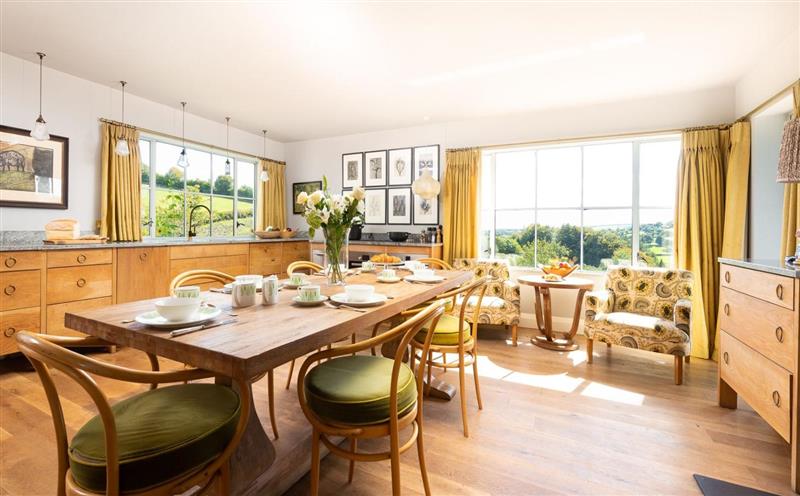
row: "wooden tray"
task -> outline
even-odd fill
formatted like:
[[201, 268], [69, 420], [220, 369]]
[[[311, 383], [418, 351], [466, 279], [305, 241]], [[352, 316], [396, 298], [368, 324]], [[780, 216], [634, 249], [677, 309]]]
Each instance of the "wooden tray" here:
[[54, 240], [44, 240], [44, 244], [59, 245], [73, 245], [96, 244], [103, 244], [108, 242], [108, 238], [98, 238], [96, 239], [76, 239]]

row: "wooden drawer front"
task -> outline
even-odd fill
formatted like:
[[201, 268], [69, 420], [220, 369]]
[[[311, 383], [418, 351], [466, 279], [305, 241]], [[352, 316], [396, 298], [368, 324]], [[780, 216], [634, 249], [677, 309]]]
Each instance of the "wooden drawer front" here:
[[4, 252], [0, 253], [0, 272], [25, 270], [40, 269], [44, 258], [44, 252], [28, 251], [23, 251], [21, 252]]
[[5, 272], [0, 274], [0, 311], [4, 311], [30, 307], [40, 306], [41, 270], [29, 270], [27, 271]]
[[780, 365], [784, 368], [791, 371], [795, 370], [795, 351], [797, 340], [794, 313], [789, 310], [723, 287], [720, 296], [720, 327], [725, 331]]
[[308, 241], [298, 241], [294, 242], [286, 242], [282, 243], [283, 247], [283, 251], [284, 255], [292, 253], [293, 256], [299, 256], [305, 260], [309, 259], [310, 253], [310, 245]]
[[726, 265], [721, 265], [721, 285], [792, 310], [794, 309], [794, 279], [764, 272]]
[[84, 267], [69, 267], [48, 269], [47, 278], [47, 303], [49, 304], [103, 297], [112, 296], [112, 265], [97, 265]]
[[148, 247], [146, 248], [121, 248], [117, 250], [117, 273], [116, 296], [117, 303], [121, 303], [165, 296], [169, 294], [170, 272], [169, 247]]
[[[234, 276], [249, 273], [248, 255], [239, 255], [237, 256], [213, 257], [192, 259], [172, 260], [170, 263], [170, 279], [186, 271], [190, 270], [207, 269], [219, 271]], [[209, 285], [200, 285], [205, 289]]]
[[790, 392], [791, 374], [787, 371], [724, 331], [720, 334], [720, 376], [726, 382], [763, 418], [785, 439], [789, 441], [790, 429], [790, 417], [791, 397]]
[[112, 249], [87, 249], [85, 250], [73, 250], [53, 251], [47, 252], [47, 268], [108, 264], [112, 263]]
[[65, 327], [64, 322], [65, 313], [69, 313], [79, 312], [110, 305], [112, 304], [112, 297], [99, 298], [52, 305], [47, 305], [47, 333], [52, 334], [74, 336], [84, 336], [85, 334]]
[[22, 331], [35, 332], [40, 332], [40, 311], [39, 307], [9, 311], [0, 313], [0, 355], [4, 355], [18, 351], [16, 341], [14, 335], [18, 332]]
[[281, 273], [281, 265], [283, 249], [281, 243], [262, 243], [260, 244], [251, 244], [249, 259], [250, 266], [249, 273], [267, 275]]
[[235, 244], [194, 245], [192, 246], [175, 246], [170, 248], [170, 257], [172, 260], [181, 259], [188, 259], [206, 257], [217, 257], [241, 255], [247, 255], [249, 251], [249, 243], [237, 243]]

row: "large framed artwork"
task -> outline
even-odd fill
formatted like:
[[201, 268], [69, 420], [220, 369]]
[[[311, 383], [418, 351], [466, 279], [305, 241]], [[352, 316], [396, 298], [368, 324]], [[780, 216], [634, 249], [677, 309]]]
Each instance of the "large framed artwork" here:
[[387, 186], [387, 152], [385, 151], [379, 151], [367, 152], [364, 154], [365, 170], [365, 174], [364, 183], [366, 187], [372, 187]]
[[387, 189], [374, 189], [365, 191], [365, 214], [364, 223], [371, 225], [385, 225], [387, 221], [386, 216], [386, 205]]
[[439, 225], [439, 206], [438, 197], [430, 200], [424, 199], [415, 194], [414, 197], [413, 221], [415, 225]]
[[388, 188], [388, 194], [387, 207], [388, 211], [387, 220], [388, 224], [403, 225], [411, 224], [412, 214], [412, 195], [411, 188]]
[[352, 188], [356, 186], [362, 186], [363, 162], [363, 153], [342, 154], [342, 188]]
[[307, 182], [293, 183], [292, 187], [293, 197], [293, 214], [302, 214], [304, 210], [304, 206], [298, 203], [297, 200], [298, 195], [302, 192], [309, 194], [322, 189], [322, 181], [311, 181]]
[[402, 148], [400, 149], [393, 149], [388, 151], [388, 172], [389, 186], [404, 186], [411, 185], [412, 181], [412, 148]]
[[39, 141], [29, 136], [31, 131], [0, 125], [0, 207], [19, 207], [57, 209], [66, 209], [68, 205], [68, 153], [69, 138], [51, 135], [49, 140]]
[[430, 171], [434, 179], [439, 179], [439, 145], [428, 145], [430, 146], [415, 147], [413, 152], [414, 166], [414, 177], [415, 179], [423, 175], [424, 172]]

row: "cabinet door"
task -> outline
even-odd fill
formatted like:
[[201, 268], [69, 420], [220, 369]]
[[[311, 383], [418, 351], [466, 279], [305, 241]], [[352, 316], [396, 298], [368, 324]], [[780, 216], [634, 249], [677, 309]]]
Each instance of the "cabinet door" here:
[[116, 287], [117, 303], [121, 303], [159, 297], [167, 295], [170, 277], [169, 247], [147, 247], [145, 248], [118, 248], [117, 253], [117, 282]]
[[4, 312], [0, 312], [0, 355], [5, 355], [17, 351], [17, 345], [14, 335], [20, 331], [26, 331], [36, 333], [40, 332], [40, 311], [39, 307], [29, 308]]
[[281, 260], [282, 258], [282, 243], [265, 243], [254, 243], [250, 244], [249, 260], [250, 266], [249, 273], [264, 275], [278, 274], [282, 272]]
[[0, 311], [4, 311], [37, 306], [40, 306], [41, 274], [40, 270], [25, 270], [27, 271], [4, 272], [0, 274]]

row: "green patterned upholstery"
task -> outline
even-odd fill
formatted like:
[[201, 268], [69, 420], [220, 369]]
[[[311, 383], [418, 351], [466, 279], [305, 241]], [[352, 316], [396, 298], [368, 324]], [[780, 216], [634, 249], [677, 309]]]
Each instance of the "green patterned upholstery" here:
[[[449, 346], [453, 345], [458, 345], [459, 339], [459, 318], [453, 315], [443, 315], [440, 319], [433, 333], [431, 344]], [[464, 334], [464, 343], [468, 342], [471, 338], [470, 331], [470, 324], [466, 321], [462, 323], [460, 331]], [[424, 343], [428, 330], [427, 328], [423, 328], [415, 335], [414, 339], [420, 343]]]
[[691, 292], [693, 277], [691, 271], [679, 270], [621, 267], [612, 267], [607, 274], [605, 290], [589, 292], [585, 297], [585, 313], [584, 332], [588, 338], [616, 345], [681, 356], [690, 355]]
[[[387, 422], [390, 417], [390, 393], [392, 369], [394, 361], [384, 357], [365, 355], [357, 355], [332, 359], [316, 366], [306, 375], [304, 382], [308, 406], [320, 417], [331, 422], [352, 425], [366, 425]], [[402, 364], [398, 376], [398, 411], [401, 416], [414, 407], [417, 399], [417, 391], [413, 373], [407, 365]]]
[[[453, 267], [457, 270], [469, 270], [474, 272], [476, 278], [488, 276], [496, 279], [487, 283], [487, 290], [480, 311], [478, 323], [483, 324], [510, 325], [518, 325], [520, 318], [520, 292], [519, 285], [514, 281], [510, 279], [509, 266], [507, 260], [497, 259], [476, 259], [460, 258], [454, 260]], [[468, 313], [466, 317], [471, 320], [473, 316], [472, 298], [468, 304]], [[477, 298], [473, 298], [476, 303]]]
[[[120, 472], [120, 491], [127, 492], [143, 490], [197, 470], [213, 460], [221, 453], [233, 437], [240, 412], [239, 396], [229, 387], [212, 384], [186, 384], [161, 388], [145, 392], [112, 405], [118, 437]], [[102, 421], [97, 415], [84, 425], [73, 438], [69, 448], [69, 462], [73, 478], [78, 485], [90, 491], [106, 492], [106, 464], [104, 431]]]

